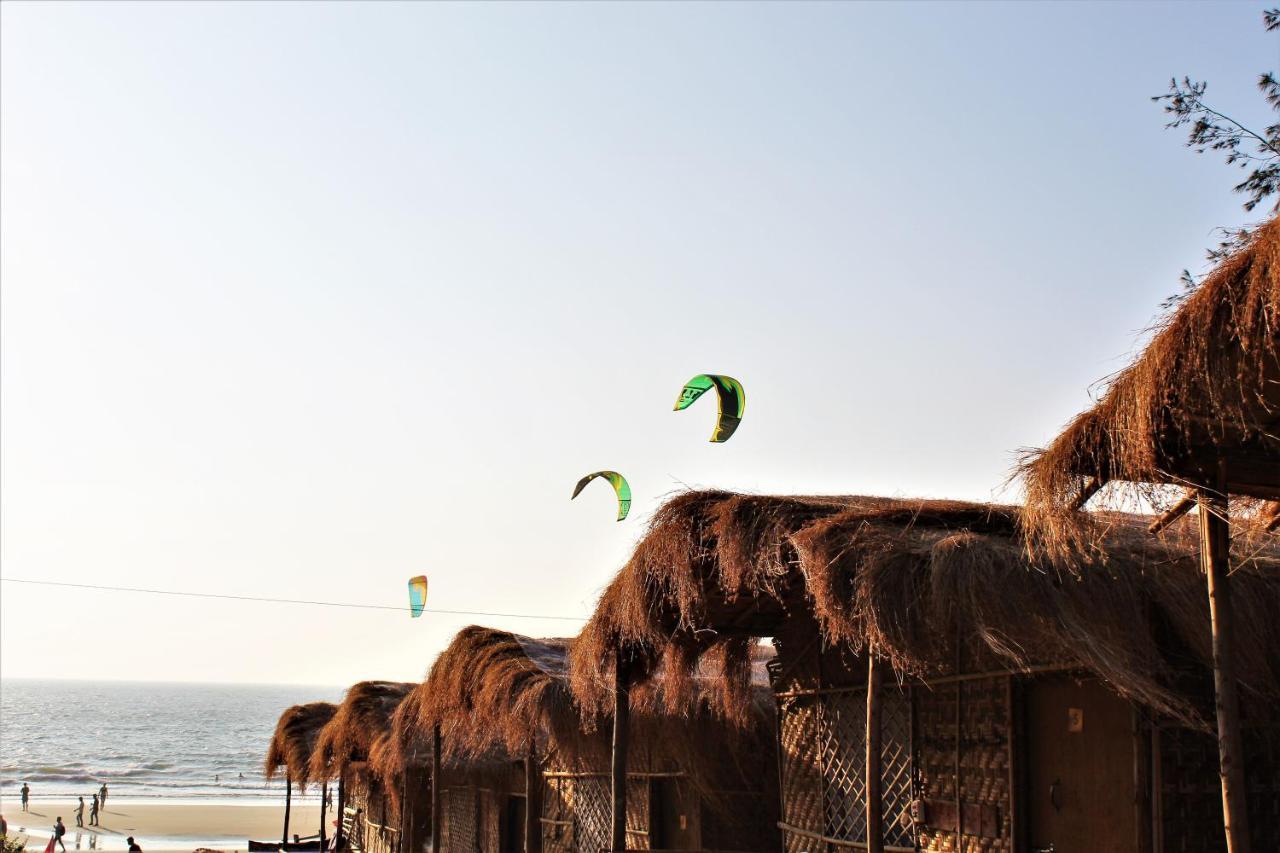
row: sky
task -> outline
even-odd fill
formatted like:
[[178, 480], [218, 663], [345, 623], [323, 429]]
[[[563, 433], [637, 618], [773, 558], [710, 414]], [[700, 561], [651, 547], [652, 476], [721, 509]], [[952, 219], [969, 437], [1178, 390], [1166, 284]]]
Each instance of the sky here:
[[[1240, 172], [1186, 149], [1151, 100], [1175, 74], [1207, 79], [1214, 103], [1258, 126], [1272, 121], [1254, 87], [1257, 73], [1280, 67], [1280, 38], [1261, 29], [1261, 4], [212, 4], [3, 4], [0, 22], [0, 573], [9, 578], [403, 606], [408, 576], [429, 575], [431, 608], [585, 618], [662, 500], [685, 488], [1017, 500], [1005, 483], [1020, 448], [1045, 444], [1133, 354], [1183, 268], [1201, 271], [1214, 228], [1251, 221], [1230, 189]], [[545, 637], [575, 633], [575, 620], [476, 616], [180, 598], [0, 583], [0, 676], [344, 684], [369, 677], [417, 680], [456, 631], [472, 621]], [[709, 444], [714, 404], [670, 411], [683, 381], [703, 371], [735, 375], [748, 389], [747, 418], [729, 443]], [[624, 472], [635, 491], [631, 518], [615, 524], [612, 493], [600, 482], [570, 503], [575, 480], [602, 467]]]

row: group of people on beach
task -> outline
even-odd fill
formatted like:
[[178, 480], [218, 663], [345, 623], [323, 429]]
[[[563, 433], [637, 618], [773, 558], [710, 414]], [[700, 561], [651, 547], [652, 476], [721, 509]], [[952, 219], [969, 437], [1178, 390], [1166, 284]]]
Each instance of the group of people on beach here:
[[[104, 810], [108, 792], [108, 786], [104, 783], [96, 794], [92, 795], [89, 818], [89, 826], [99, 826], [99, 811]], [[84, 797], [80, 796], [75, 812], [76, 824], [79, 828], [85, 826], [84, 820], [85, 802]]]
[[[91, 804], [89, 808], [89, 826], [100, 826], [99, 813], [104, 810], [109, 791], [107, 786], [104, 782], [97, 792], [91, 795]], [[59, 849], [65, 853], [66, 849], [63, 839], [67, 829], [61, 816], [57, 816], [53, 829], [53, 834], [45, 849], [45, 853], [54, 853], [55, 849]], [[74, 812], [77, 827], [85, 827], [84, 816], [86, 805], [84, 796], [80, 796]], [[29, 785], [24, 782], [20, 790], [21, 810], [29, 813], [31, 793]], [[131, 836], [127, 838], [129, 853], [142, 853], [141, 848]], [[0, 839], [8, 835], [8, 824], [0, 813]]]

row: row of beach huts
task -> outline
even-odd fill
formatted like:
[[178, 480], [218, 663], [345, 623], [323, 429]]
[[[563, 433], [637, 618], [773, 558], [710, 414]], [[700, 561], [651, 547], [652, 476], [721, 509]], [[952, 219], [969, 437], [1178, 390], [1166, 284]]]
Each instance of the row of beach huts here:
[[289, 788], [337, 786], [338, 847], [376, 853], [503, 851], [924, 851], [1057, 853], [1127, 851], [1280, 852], [1280, 226], [1273, 221], [1211, 275], [1160, 328], [1132, 366], [1112, 379], [1102, 400], [1021, 467], [1025, 506], [851, 496], [782, 497], [695, 490], [666, 502], [577, 637], [537, 639], [475, 625], [459, 632], [419, 684], [362, 681], [338, 704], [299, 705], [283, 712], [267, 758], [268, 773], [284, 775]]

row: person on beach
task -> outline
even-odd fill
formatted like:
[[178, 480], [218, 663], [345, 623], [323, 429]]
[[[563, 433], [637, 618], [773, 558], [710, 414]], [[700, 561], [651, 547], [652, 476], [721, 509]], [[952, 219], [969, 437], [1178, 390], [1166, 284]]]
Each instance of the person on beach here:
[[66, 828], [62, 821], [61, 816], [57, 816], [54, 828], [54, 836], [58, 845], [62, 850], [65, 853], [66, 849], [63, 840], [66, 830]]
[[29, 811], [29, 803], [30, 789], [25, 781], [21, 789], [21, 807], [24, 812]]
[[97, 794], [93, 794], [90, 809], [90, 826], [95, 826], [99, 825], [99, 821], [98, 817], [99, 811], [99, 798]]
[[129, 846], [128, 849], [129, 853], [142, 853], [142, 848], [137, 844], [131, 835], [127, 840]]
[[84, 826], [83, 822], [85, 807], [85, 802], [83, 796], [79, 796], [78, 804], [75, 810], [76, 824], [79, 828]]
[[108, 789], [105, 781], [99, 789], [99, 802], [101, 810], [105, 810], [105, 806], [108, 793]]
[[8, 828], [7, 823], [2, 814], [0, 814], [0, 838], [3, 838], [7, 836]]

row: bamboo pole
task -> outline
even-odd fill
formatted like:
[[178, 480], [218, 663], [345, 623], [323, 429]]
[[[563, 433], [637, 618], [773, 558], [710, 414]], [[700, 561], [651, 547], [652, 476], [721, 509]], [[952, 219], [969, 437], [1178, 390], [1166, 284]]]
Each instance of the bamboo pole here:
[[341, 772], [338, 779], [338, 799], [337, 803], [338, 827], [335, 846], [338, 850], [342, 850], [345, 840], [343, 831], [345, 819], [346, 791], [344, 776]]
[[868, 647], [868, 672], [866, 706], [866, 734], [865, 789], [867, 828], [867, 853], [884, 853], [881, 754], [881, 674], [874, 655], [874, 649]]
[[291, 777], [286, 775], [286, 803], [284, 815], [282, 838], [282, 843], [287, 843], [288, 839], [291, 807]]
[[434, 725], [432, 739], [431, 774], [431, 853], [440, 853], [442, 836], [441, 779], [441, 734], [439, 725]]
[[536, 746], [531, 736], [529, 751], [525, 758], [526, 809], [524, 833], [524, 853], [541, 853], [542, 847], [541, 814], [541, 782], [536, 754]]
[[611, 774], [612, 796], [611, 835], [611, 850], [617, 852], [626, 850], [626, 814], [627, 808], [626, 785], [629, 718], [629, 689], [627, 669], [623, 652], [620, 647], [615, 654], [615, 687]]
[[320, 845], [322, 850], [326, 850], [326, 821], [327, 780], [322, 783], [319, 829]]
[[1249, 853], [1249, 835], [1237, 688], [1234, 672], [1234, 623], [1229, 578], [1230, 531], [1226, 493], [1225, 464], [1220, 462], [1215, 491], [1200, 489], [1196, 499], [1199, 509], [1201, 561], [1206, 577], [1211, 623], [1219, 755], [1225, 837], [1228, 853]]

